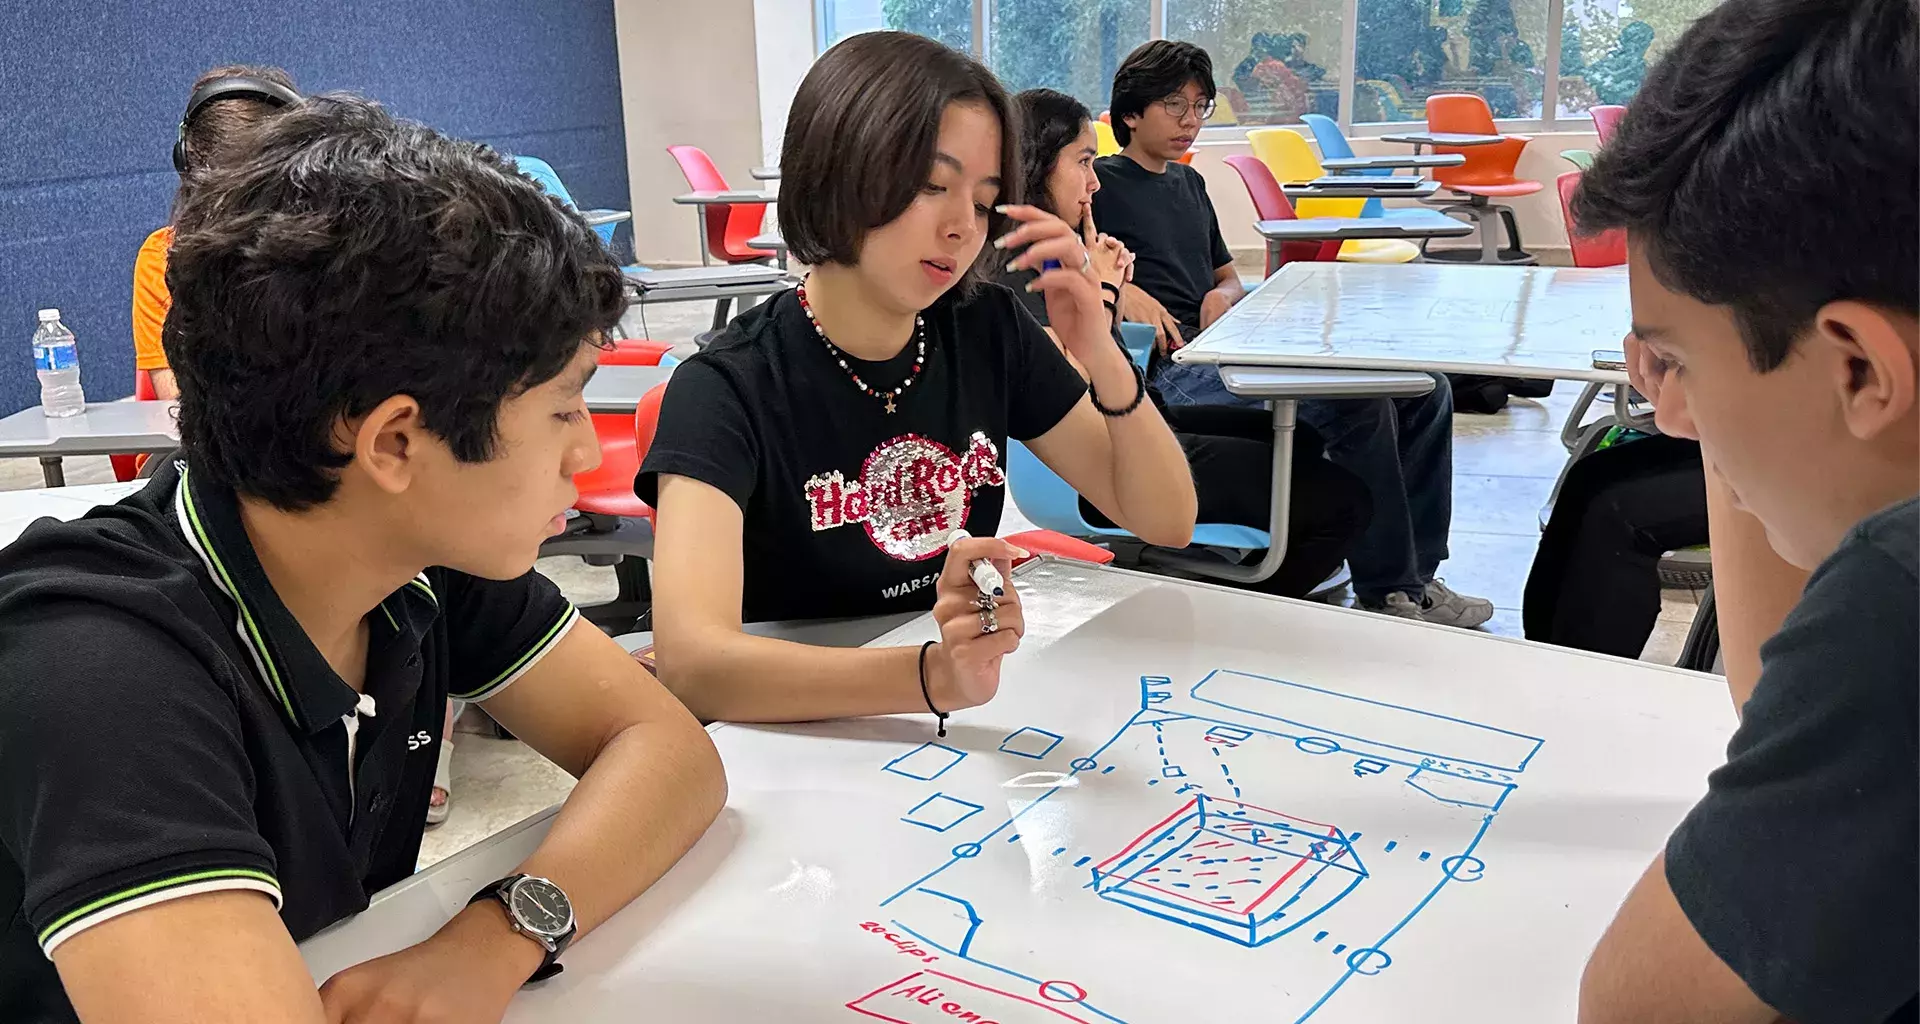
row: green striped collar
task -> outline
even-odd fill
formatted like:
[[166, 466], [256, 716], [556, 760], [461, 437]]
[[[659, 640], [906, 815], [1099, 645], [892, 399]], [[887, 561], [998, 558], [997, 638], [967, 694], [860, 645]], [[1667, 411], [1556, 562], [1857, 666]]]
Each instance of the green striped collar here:
[[[334, 724], [355, 708], [359, 695], [333, 671], [272, 587], [241, 521], [238, 500], [231, 490], [201, 476], [182, 461], [174, 497], [174, 511], [185, 542], [200, 557], [214, 586], [234, 604], [234, 629], [262, 684], [296, 727], [313, 734]], [[424, 572], [385, 598], [375, 610], [376, 648], [383, 642], [397, 642], [417, 647], [438, 612], [438, 598]]]

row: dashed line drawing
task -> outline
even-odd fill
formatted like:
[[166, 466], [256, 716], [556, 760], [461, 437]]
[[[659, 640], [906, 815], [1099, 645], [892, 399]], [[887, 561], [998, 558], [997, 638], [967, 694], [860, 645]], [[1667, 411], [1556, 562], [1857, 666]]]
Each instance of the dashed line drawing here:
[[[902, 820], [943, 833], [965, 825], [966, 839], [879, 902], [887, 921], [950, 959], [846, 1004], [867, 1015], [919, 1024], [912, 997], [893, 995], [926, 983], [952, 994], [955, 1005], [1001, 1006], [1010, 1019], [1122, 1024], [1165, 1019], [1167, 993], [1100, 988], [1102, 961], [1072, 938], [1075, 928], [1135, 928], [1147, 943], [1227, 942], [1253, 957], [1283, 956], [1290, 981], [1284, 1000], [1262, 1008], [1263, 1020], [1306, 1022], [1348, 986], [1391, 972], [1395, 958], [1418, 955], [1394, 943], [1433, 901], [1500, 870], [1478, 848], [1544, 742], [1513, 730], [1247, 672], [1220, 669], [1184, 685], [1166, 676], [1140, 676], [1137, 708], [1101, 743], [1030, 725], [1005, 736], [999, 750], [1031, 759], [1072, 756], [1056, 785], [1010, 792], [960, 789], [950, 778]], [[1033, 854], [1073, 879], [1059, 891], [1086, 903], [1037, 920], [1027, 891], [1009, 892], [1004, 879], [1030, 877], [1027, 849], [1012, 841], [1025, 832], [1047, 843]], [[1064, 801], [1076, 817], [1071, 835], [1044, 825], [1059, 814], [1034, 811]], [[922, 772], [937, 766], [924, 745], [893, 761]], [[1110, 794], [1121, 795], [1090, 803], [1089, 787]], [[1194, 947], [1184, 954], [1202, 965], [1210, 959]], [[1032, 932], [1057, 928], [1052, 944]], [[982, 811], [1005, 804], [998, 818]], [[1362, 847], [1367, 831], [1381, 837]]]

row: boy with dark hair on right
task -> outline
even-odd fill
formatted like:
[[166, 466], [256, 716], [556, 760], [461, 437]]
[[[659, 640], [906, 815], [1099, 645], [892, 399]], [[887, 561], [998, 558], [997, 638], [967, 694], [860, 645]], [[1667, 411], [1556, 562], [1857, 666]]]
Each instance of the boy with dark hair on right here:
[[[1586, 176], [1572, 208], [1581, 231], [1627, 230], [1634, 331], [1628, 354], [1636, 387], [1655, 402], [1662, 432], [1698, 439], [1707, 470], [1716, 582], [1729, 682], [1742, 721], [1707, 789], [1629, 894], [1584, 971], [1580, 1021], [1878, 1022], [1915, 1020], [1920, 940], [1916, 922], [1920, 771], [1916, 724], [1920, 459], [1920, 281], [1920, 84], [1915, 12], [1910, 0], [1730, 0], [1692, 25], [1647, 79], [1618, 131]], [[1813, 574], [1783, 622], [1768, 579], [1778, 558]], [[1767, 636], [1749, 692], [1752, 639]], [[1810, 195], [1820, 202], [1780, 204], [1780, 195]]]
[[[1187, 42], [1156, 40], [1134, 49], [1117, 69], [1112, 88], [1111, 125], [1123, 152], [1095, 161], [1100, 187], [1091, 201], [1098, 224], [1135, 254], [1134, 281], [1123, 288], [1124, 319], [1152, 324], [1157, 332], [1153, 380], [1171, 406], [1259, 404], [1228, 393], [1215, 366], [1176, 364], [1163, 357], [1214, 323], [1245, 295], [1200, 173], [1177, 162], [1193, 143], [1217, 101], [1211, 61], [1204, 49]], [[1402, 399], [1309, 400], [1299, 403], [1299, 418], [1324, 437], [1328, 458], [1366, 483], [1375, 515], [1348, 555], [1357, 606], [1384, 614], [1457, 627], [1477, 627], [1493, 617], [1492, 602], [1455, 592], [1434, 574], [1448, 556], [1452, 487], [1452, 396], [1446, 378], [1436, 375], [1437, 387], [1426, 396]]]

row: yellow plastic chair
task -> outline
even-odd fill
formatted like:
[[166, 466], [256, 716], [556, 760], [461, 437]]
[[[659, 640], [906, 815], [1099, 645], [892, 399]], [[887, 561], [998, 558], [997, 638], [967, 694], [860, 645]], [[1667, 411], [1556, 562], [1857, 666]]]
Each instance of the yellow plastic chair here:
[[1105, 121], [1097, 120], [1093, 123], [1096, 134], [1096, 151], [1098, 156], [1107, 156], [1119, 153], [1122, 148], [1117, 141], [1111, 125]]
[[[1290, 129], [1267, 128], [1249, 131], [1247, 137], [1254, 156], [1262, 161], [1281, 183], [1305, 183], [1324, 176], [1325, 172], [1317, 156], [1304, 136]], [[1342, 243], [1337, 259], [1341, 262], [1384, 264], [1409, 263], [1419, 258], [1419, 248], [1411, 242], [1394, 239], [1353, 239]], [[1297, 216], [1303, 219], [1317, 217], [1354, 218], [1360, 216], [1367, 199], [1306, 198], [1293, 200]]]

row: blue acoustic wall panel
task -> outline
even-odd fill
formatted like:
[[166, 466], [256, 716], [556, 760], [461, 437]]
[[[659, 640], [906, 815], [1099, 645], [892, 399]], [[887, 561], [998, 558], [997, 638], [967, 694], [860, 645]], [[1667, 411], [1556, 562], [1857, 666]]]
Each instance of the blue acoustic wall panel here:
[[177, 181], [168, 155], [192, 80], [208, 67], [235, 62], [284, 66], [306, 92], [349, 90], [381, 101], [396, 113], [512, 153], [540, 156], [554, 165], [582, 207], [629, 208], [612, 0], [332, 0], [291, 4], [244, 0], [95, 4], [56, 0], [8, 0], [0, 32], [0, 132], [0, 416], [39, 402], [29, 347], [35, 308], [57, 305], [78, 334], [85, 387], [95, 401], [126, 396], [132, 390], [131, 270], [141, 240], [165, 221]]

